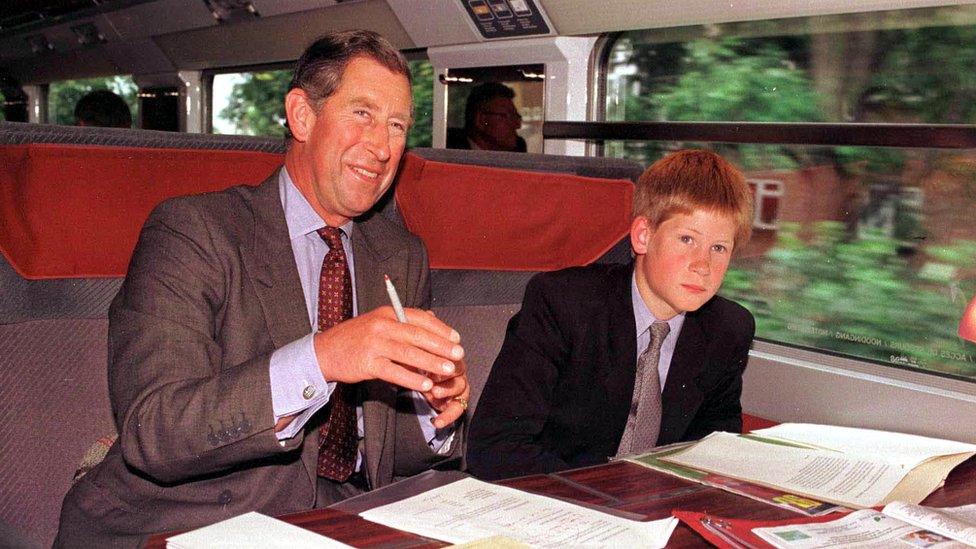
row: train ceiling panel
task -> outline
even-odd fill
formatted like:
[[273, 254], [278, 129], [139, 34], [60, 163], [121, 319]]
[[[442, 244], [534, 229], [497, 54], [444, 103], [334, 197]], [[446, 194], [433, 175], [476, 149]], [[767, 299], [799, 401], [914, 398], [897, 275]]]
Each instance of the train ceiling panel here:
[[208, 27], [158, 36], [154, 39], [180, 69], [197, 69], [294, 60], [313, 39], [329, 31], [357, 28], [366, 28], [380, 33], [402, 50], [418, 47], [401, 25], [387, 3], [378, 1], [340, 2], [327, 8], [290, 13], [227, 25], [213, 25]]
[[6, 23], [0, 29], [0, 69], [24, 84], [39, 83], [55, 79], [112, 74], [142, 74], [180, 69], [201, 68], [212, 62], [233, 65], [294, 58], [309, 39], [328, 30], [365, 26], [386, 34], [401, 48], [415, 47], [383, 0], [60, 0], [41, 2], [30, 0], [0, 0], [0, 20]]
[[681, 3], [661, 0], [617, 0], [598, 7], [592, 0], [537, 0], [543, 5], [553, 24], [562, 34], [575, 35], [650, 28], [660, 28], [715, 23], [886, 10], [916, 8], [944, 5], [976, 3], [972, 0], [859, 0], [855, 2], [847, 0], [685, 0]]

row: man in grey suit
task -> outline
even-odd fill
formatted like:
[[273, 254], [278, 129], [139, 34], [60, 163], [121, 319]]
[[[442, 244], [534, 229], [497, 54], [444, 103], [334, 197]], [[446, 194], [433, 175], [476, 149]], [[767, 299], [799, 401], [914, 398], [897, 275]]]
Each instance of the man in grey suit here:
[[[323, 37], [308, 48], [299, 61], [285, 103], [291, 139], [283, 168], [262, 184], [167, 201], [156, 208], [144, 226], [125, 281], [110, 309], [109, 389], [119, 437], [103, 462], [79, 481], [65, 497], [56, 546], [135, 546], [152, 533], [198, 527], [250, 511], [276, 515], [324, 506], [459, 455], [460, 435], [454, 425], [466, 407], [468, 389], [459, 334], [422, 309], [430, 304], [426, 251], [419, 239], [369, 210], [391, 185], [413, 116], [407, 62], [390, 44], [373, 32], [349, 31]], [[323, 265], [339, 268], [349, 311], [323, 330], [321, 303], [333, 286]], [[329, 417], [347, 401], [349, 436], [333, 449], [325, 434], [341, 421]], [[382, 282], [388, 274], [407, 305], [406, 324], [397, 321]], [[335, 473], [338, 454], [355, 459], [346, 472]]]

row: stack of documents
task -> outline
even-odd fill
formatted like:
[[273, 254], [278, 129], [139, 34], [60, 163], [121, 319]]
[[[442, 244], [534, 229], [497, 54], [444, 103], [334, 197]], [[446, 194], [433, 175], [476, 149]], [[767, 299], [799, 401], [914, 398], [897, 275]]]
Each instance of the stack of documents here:
[[976, 445], [918, 436], [863, 429], [807, 424], [783, 424], [772, 428], [755, 431], [750, 435], [714, 433], [685, 449], [659, 459], [667, 462], [727, 476], [852, 508], [865, 508], [882, 506], [893, 501], [903, 501], [916, 504], [942, 485], [953, 468], [976, 453]]
[[630, 520], [535, 494], [466, 478], [407, 499], [359, 513], [364, 519], [398, 529], [451, 543], [463, 543], [499, 535], [536, 547], [638, 547], [657, 548], [665, 546], [677, 522], [673, 517], [645, 522]]

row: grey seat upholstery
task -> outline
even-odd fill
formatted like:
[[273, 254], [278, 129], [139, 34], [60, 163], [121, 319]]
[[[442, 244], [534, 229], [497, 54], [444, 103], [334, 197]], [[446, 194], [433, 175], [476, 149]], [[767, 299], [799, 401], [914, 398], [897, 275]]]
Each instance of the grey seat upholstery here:
[[[24, 280], [0, 254], [0, 419], [0, 535], [21, 545], [50, 546], [56, 532], [61, 501], [87, 448], [98, 438], [114, 432], [107, 394], [106, 365], [107, 307], [121, 284], [121, 278]], [[436, 269], [432, 273], [433, 311], [460, 331], [466, 349], [472, 392], [470, 405], [472, 412], [503, 338], [507, 322], [519, 308], [526, 282], [535, 273]], [[284, 145], [279, 139], [183, 134], [149, 131], [36, 125], [0, 122], [0, 144], [53, 143], [139, 147], [227, 149], [283, 153]], [[434, 161], [527, 170], [570, 173], [583, 176], [636, 179], [642, 168], [635, 163], [621, 160], [455, 150], [416, 149], [411, 152]], [[629, 257], [629, 247], [623, 241], [598, 261], [626, 261]], [[402, 224], [393, 199], [382, 203], [382, 215]]]

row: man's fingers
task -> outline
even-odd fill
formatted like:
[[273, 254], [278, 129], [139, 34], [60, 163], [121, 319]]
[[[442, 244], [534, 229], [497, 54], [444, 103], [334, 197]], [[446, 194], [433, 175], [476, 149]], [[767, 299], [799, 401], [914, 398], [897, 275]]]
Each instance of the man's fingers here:
[[[458, 376], [441, 380], [435, 379], [435, 383], [433, 387], [429, 392], [428, 401], [434, 400], [439, 401], [450, 399], [457, 396], [463, 396], [467, 388], [467, 381], [465, 376]], [[437, 409], [434, 402], [430, 403]]]
[[460, 360], [464, 355], [464, 349], [459, 345], [443, 338], [421, 327], [408, 324], [399, 323], [388, 333], [389, 337], [384, 340], [388, 343], [381, 351], [381, 355], [395, 362], [439, 375], [456, 375], [457, 369], [455, 362]]
[[467, 406], [456, 400], [450, 400], [447, 405], [432, 421], [433, 426], [439, 429], [447, 426], [455, 422], [464, 412]]
[[457, 366], [453, 361], [431, 353], [423, 349], [395, 341], [391, 341], [380, 356], [400, 365], [437, 377], [452, 377], [456, 374]]
[[430, 311], [426, 311], [418, 309], [405, 309], [408, 324], [420, 327], [454, 343], [460, 343], [460, 336], [457, 331], [439, 319]]
[[427, 393], [431, 391], [434, 386], [434, 382], [429, 378], [421, 374], [399, 365], [388, 362], [377, 367], [375, 374], [375, 378], [380, 379], [401, 387], [423, 393]]

